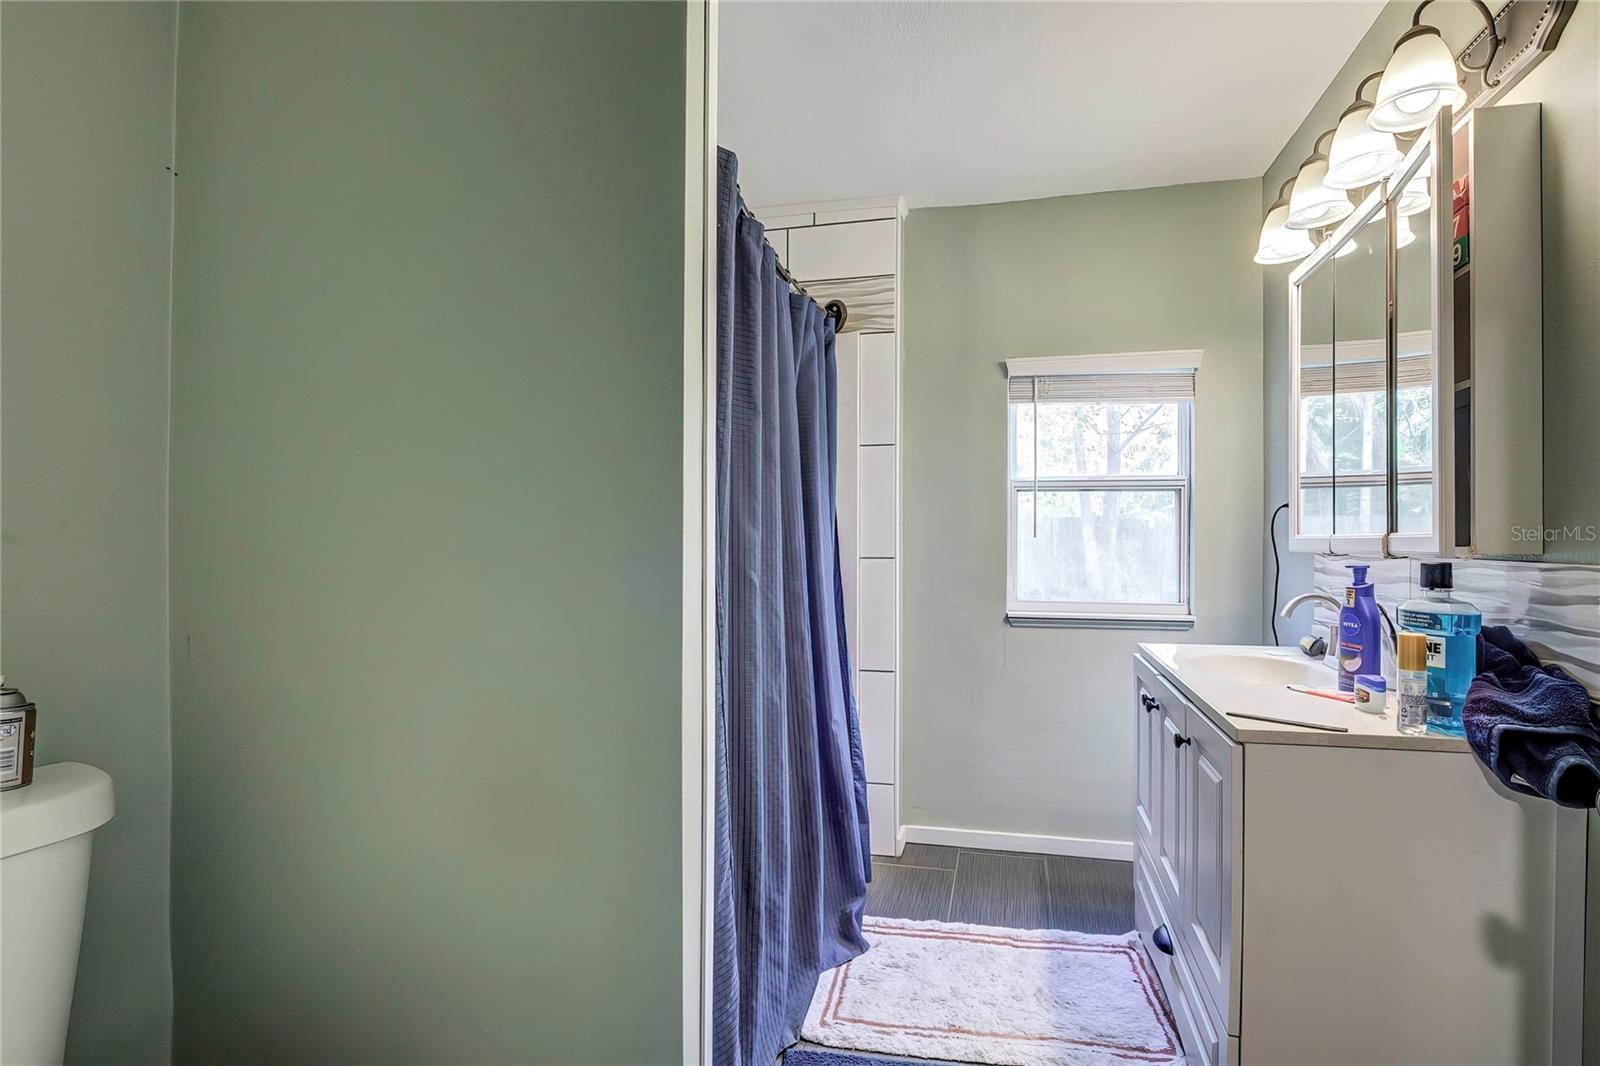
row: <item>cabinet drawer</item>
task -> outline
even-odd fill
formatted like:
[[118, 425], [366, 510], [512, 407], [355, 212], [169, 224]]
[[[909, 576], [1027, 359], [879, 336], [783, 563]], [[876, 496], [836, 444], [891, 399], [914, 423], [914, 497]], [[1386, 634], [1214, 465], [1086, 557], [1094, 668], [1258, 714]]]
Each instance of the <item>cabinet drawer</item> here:
[[1200, 1066], [1233, 1066], [1238, 1060], [1236, 1041], [1232, 1040], [1221, 1020], [1198, 991], [1188, 968], [1182, 943], [1174, 934], [1163, 940], [1173, 950], [1169, 954], [1159, 946], [1156, 931], [1165, 926], [1171, 930], [1164, 900], [1151, 873], [1149, 856], [1141, 848], [1136, 860], [1135, 881], [1135, 924], [1163, 987], [1163, 991], [1190, 1063]]
[[[1141, 846], [1136, 857], [1134, 894], [1135, 926], [1165, 985], [1166, 981], [1166, 969], [1172, 955], [1158, 947], [1156, 941], [1156, 931], [1164, 925], [1170, 930], [1165, 907], [1151, 873], [1151, 863], [1148, 855]], [[1176, 948], [1175, 937], [1168, 937], [1168, 944]]]
[[1205, 1000], [1195, 989], [1184, 954], [1181, 950], [1171, 959], [1166, 987], [1175, 1023], [1180, 1033], [1187, 1059], [1191, 1066], [1235, 1066], [1238, 1057], [1236, 1043], [1228, 1034]]

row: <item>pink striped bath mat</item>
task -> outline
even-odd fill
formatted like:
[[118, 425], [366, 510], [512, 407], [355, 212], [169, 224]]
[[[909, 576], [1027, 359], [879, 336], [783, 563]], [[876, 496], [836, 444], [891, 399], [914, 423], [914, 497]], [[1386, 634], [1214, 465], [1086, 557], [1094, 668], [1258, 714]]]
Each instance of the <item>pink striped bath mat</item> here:
[[1050, 930], [1020, 930], [942, 922], [868, 918], [863, 926], [871, 948], [856, 960], [823, 974], [803, 1027], [803, 1039], [836, 1048], [1003, 1066], [1181, 1066], [1185, 1055], [1150, 961], [1134, 933], [1110, 936]]

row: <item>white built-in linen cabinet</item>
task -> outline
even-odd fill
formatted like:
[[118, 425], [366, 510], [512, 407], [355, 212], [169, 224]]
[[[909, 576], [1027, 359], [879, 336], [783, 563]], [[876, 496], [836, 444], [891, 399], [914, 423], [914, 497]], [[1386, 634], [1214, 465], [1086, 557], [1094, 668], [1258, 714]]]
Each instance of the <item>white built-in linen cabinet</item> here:
[[838, 298], [848, 307], [848, 319], [836, 342], [838, 528], [846, 619], [846, 638], [853, 666], [868, 792], [871, 852], [878, 855], [899, 855], [898, 760], [899, 742], [899, 418], [898, 269], [902, 208], [898, 200], [772, 206], [755, 210], [779, 258], [819, 304]]
[[1233, 722], [1185, 696], [1144, 648], [1135, 659], [1135, 925], [1153, 961], [1191, 1064], [1382, 1063], [1557, 1063], [1576, 1061], [1582, 1042], [1583, 814], [1510, 793], [1488, 779], [1462, 741], [1441, 738], [1359, 737]]

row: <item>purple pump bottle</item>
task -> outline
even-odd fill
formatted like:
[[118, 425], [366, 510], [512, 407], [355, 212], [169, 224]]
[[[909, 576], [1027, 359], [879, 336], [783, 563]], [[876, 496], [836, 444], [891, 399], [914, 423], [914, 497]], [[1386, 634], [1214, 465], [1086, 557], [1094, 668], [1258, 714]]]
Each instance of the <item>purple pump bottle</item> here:
[[1338, 641], [1339, 687], [1341, 691], [1353, 691], [1356, 676], [1364, 674], [1382, 674], [1380, 620], [1374, 587], [1367, 579], [1368, 565], [1347, 564], [1352, 573], [1352, 580], [1346, 591], [1346, 602], [1340, 612]]

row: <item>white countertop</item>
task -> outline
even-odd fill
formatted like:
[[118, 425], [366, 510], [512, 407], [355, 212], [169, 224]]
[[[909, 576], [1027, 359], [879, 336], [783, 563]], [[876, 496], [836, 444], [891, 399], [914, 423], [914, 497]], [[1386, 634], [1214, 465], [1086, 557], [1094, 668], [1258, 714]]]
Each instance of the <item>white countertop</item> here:
[[[1311, 687], [1337, 688], [1337, 673], [1304, 656], [1298, 649], [1259, 646], [1140, 643], [1138, 652], [1176, 688], [1205, 713], [1235, 742], [1399, 749], [1426, 751], [1471, 752], [1465, 738], [1431, 734], [1415, 736], [1398, 733], [1393, 707], [1383, 716], [1361, 712], [1350, 704], [1289, 690], [1283, 680], [1243, 681], [1215, 670], [1219, 657], [1249, 656], [1282, 662], [1265, 664], [1283, 675], [1305, 672], [1308, 681], [1326, 675], [1326, 682]], [[1344, 732], [1229, 717], [1234, 711], [1344, 727]]]

